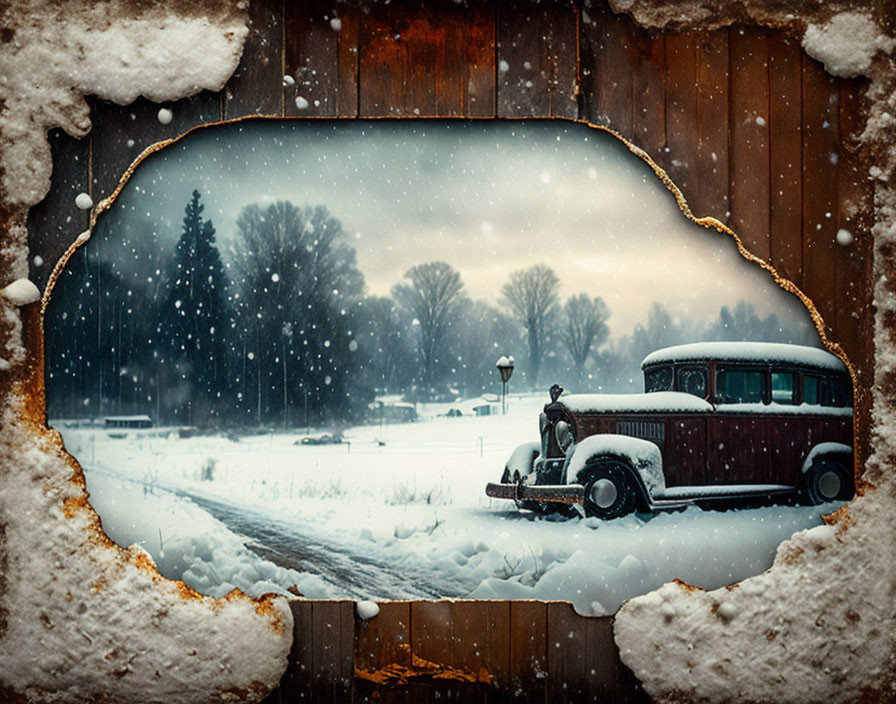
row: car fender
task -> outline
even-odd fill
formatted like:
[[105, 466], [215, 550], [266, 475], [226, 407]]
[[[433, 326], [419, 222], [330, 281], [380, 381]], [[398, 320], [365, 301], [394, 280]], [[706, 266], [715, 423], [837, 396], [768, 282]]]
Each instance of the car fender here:
[[804, 460], [801, 470], [801, 475], [804, 475], [811, 467], [815, 461], [821, 458], [829, 458], [838, 461], [848, 470], [852, 470], [853, 464], [853, 448], [845, 444], [834, 442], [824, 442], [813, 446]]
[[579, 473], [595, 459], [610, 457], [625, 461], [633, 470], [644, 494], [644, 498], [649, 500], [651, 495], [665, 490], [665, 481], [662, 464], [662, 455], [658, 446], [650, 441], [629, 436], [610, 434], [598, 434], [589, 436], [572, 446], [568, 452], [563, 475], [566, 483], [579, 483]]
[[523, 443], [516, 447], [511, 455], [506, 462], [504, 476], [501, 480], [509, 484], [515, 472], [519, 472], [520, 477], [525, 477], [533, 472], [535, 461], [541, 453], [541, 443], [536, 441]]

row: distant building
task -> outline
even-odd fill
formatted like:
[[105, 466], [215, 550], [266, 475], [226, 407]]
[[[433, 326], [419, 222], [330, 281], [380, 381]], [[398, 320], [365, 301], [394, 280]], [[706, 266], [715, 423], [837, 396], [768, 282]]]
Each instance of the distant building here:
[[452, 404], [446, 414], [448, 417], [471, 416], [488, 416], [498, 413], [498, 404], [483, 396], [462, 401]]
[[151, 418], [147, 415], [135, 415], [131, 416], [109, 416], [105, 417], [104, 422], [105, 428], [110, 429], [126, 428], [126, 429], [149, 428], [153, 426]]
[[375, 402], [368, 405], [367, 420], [371, 423], [376, 423], [380, 422], [389, 423], [408, 423], [418, 420], [418, 414], [413, 404], [404, 402]]

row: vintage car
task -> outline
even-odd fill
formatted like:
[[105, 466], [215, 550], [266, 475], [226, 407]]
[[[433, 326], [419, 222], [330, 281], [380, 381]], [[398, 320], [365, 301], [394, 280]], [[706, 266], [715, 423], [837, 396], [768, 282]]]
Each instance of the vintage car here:
[[610, 519], [636, 511], [646, 512], [725, 500], [727, 505], [760, 499], [797, 498], [812, 504], [849, 499], [854, 494], [852, 385], [845, 366], [837, 357], [821, 349], [786, 344], [745, 342], [706, 342], [669, 347], [648, 355], [642, 363], [646, 394], [566, 394], [555, 384], [539, 421], [541, 441], [519, 445], [507, 462], [500, 482], [487, 485], [488, 496], [515, 500], [520, 507], [541, 511], [574, 504], [587, 515]]

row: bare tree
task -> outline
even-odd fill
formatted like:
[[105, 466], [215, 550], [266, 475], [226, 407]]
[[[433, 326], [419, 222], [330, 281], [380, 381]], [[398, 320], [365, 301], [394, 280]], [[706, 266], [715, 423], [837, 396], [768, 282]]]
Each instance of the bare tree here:
[[509, 280], [501, 289], [502, 299], [511, 309], [522, 324], [528, 339], [530, 381], [533, 387], [537, 384], [537, 377], [543, 353], [545, 338], [549, 332], [558, 307], [558, 291], [560, 282], [553, 270], [543, 264], [537, 264], [525, 269], [512, 272]]
[[405, 272], [406, 283], [396, 284], [392, 290], [392, 295], [402, 308], [415, 319], [420, 332], [419, 349], [423, 370], [421, 382], [425, 390], [430, 390], [434, 386], [436, 369], [448, 338], [448, 333], [457, 316], [461, 304], [464, 299], [462, 282], [459, 273], [446, 262], [437, 261], [418, 265]]
[[564, 305], [564, 326], [562, 332], [562, 337], [577, 369], [579, 383], [587, 360], [592, 349], [599, 347], [608, 337], [609, 329], [606, 323], [610, 311], [603, 299], [599, 297], [592, 298], [583, 292], [569, 298]]
[[[356, 265], [355, 251], [349, 243], [341, 223], [323, 206], [297, 206], [287, 201], [262, 207], [255, 203], [244, 207], [238, 216], [230, 260], [237, 317], [236, 326], [245, 350], [239, 348], [243, 404], [254, 398], [255, 422], [278, 419], [307, 420], [309, 408], [318, 421], [327, 416], [346, 417], [362, 408], [361, 389], [348, 381], [354, 359], [348, 346], [351, 340], [347, 312], [363, 293], [363, 277]], [[283, 379], [291, 386], [287, 395], [279, 388]]]

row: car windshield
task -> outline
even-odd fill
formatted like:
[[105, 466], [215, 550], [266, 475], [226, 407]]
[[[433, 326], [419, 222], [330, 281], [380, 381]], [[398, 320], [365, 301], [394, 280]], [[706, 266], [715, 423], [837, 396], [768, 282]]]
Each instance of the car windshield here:
[[649, 369], [645, 371], [645, 389], [647, 393], [672, 390], [673, 386], [673, 372], [671, 366], [662, 366]]
[[707, 371], [705, 367], [701, 366], [691, 366], [687, 367], [682, 367], [677, 369], [677, 379], [676, 390], [694, 395], [704, 399], [707, 395]]

